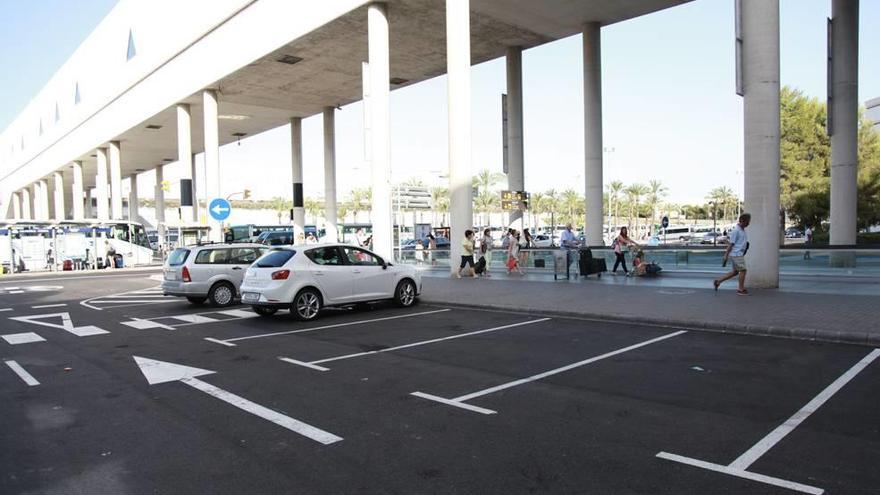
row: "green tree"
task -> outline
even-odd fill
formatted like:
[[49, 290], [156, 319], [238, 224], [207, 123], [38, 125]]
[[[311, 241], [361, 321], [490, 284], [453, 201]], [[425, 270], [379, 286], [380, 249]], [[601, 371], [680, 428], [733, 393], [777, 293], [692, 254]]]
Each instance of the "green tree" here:
[[304, 201], [304, 205], [305, 213], [312, 218], [312, 223], [317, 225], [318, 221], [318, 217], [322, 215], [324, 211], [324, 202], [319, 200], [315, 198], [310, 198], [306, 197]]
[[646, 203], [651, 213], [651, 227], [656, 224], [657, 209], [661, 202], [669, 190], [662, 184], [662, 182], [656, 179], [649, 181]]
[[[434, 215], [433, 222], [436, 225], [445, 225], [445, 216], [449, 209], [450, 201], [448, 188], [444, 187], [434, 187], [430, 190], [431, 194], [432, 214]], [[440, 213], [440, 221], [438, 224], [436, 215]]]
[[618, 180], [619, 181], [613, 181], [608, 185], [609, 201], [613, 202], [614, 222], [613, 222], [615, 226], [619, 224], [619, 214], [621, 199], [625, 186], [623, 182]]
[[[372, 193], [371, 188], [354, 188], [350, 194], [350, 208], [354, 216], [354, 222], [358, 223], [358, 213], [362, 211], [371, 212], [371, 207]], [[368, 215], [368, 221], [370, 221]]]
[[[628, 200], [630, 208], [629, 209], [630, 212], [628, 225], [635, 231], [630, 235], [637, 236], [638, 234], [638, 218], [640, 214], [640, 206], [645, 195], [649, 192], [649, 188], [642, 184], [637, 183], [629, 186], [624, 190]], [[633, 222], [635, 219], [635, 225]]]
[[495, 186], [503, 182], [507, 178], [504, 174], [497, 172], [493, 172], [483, 168], [478, 174], [473, 177], [472, 182], [474, 187], [478, 188], [479, 193], [489, 192], [495, 189]]

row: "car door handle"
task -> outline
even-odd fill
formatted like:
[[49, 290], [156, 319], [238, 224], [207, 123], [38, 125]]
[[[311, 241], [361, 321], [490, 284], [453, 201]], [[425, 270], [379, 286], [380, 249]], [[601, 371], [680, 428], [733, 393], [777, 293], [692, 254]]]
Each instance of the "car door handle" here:
[[358, 274], [362, 272], [358, 269], [354, 269], [353, 268], [352, 273]]
[[316, 271], [312, 273], [314, 273], [314, 275], [319, 276], [323, 276], [324, 274], [324, 272], [320, 271]]
[[232, 270], [241, 270], [242, 268], [237, 266], [235, 267], [233, 267]]

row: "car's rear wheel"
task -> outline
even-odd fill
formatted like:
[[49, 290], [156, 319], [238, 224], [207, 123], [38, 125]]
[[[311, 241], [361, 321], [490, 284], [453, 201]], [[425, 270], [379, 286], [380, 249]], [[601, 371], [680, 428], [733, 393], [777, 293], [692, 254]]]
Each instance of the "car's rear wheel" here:
[[413, 305], [416, 300], [416, 287], [414, 282], [409, 279], [405, 279], [399, 282], [395, 290], [394, 300], [395, 304], [401, 307], [408, 307]]
[[277, 308], [262, 306], [253, 306], [252, 308], [255, 313], [261, 316], [267, 317], [275, 314], [278, 310]]
[[198, 306], [198, 305], [202, 305], [206, 301], [206, 297], [188, 297], [186, 298], [190, 304]]
[[229, 282], [218, 282], [211, 287], [208, 297], [212, 305], [219, 307], [225, 307], [230, 305], [234, 302], [235, 294], [235, 289]]
[[295, 297], [291, 307], [291, 312], [297, 320], [305, 321], [309, 321], [316, 318], [320, 312], [321, 308], [321, 299], [320, 295], [315, 289], [309, 288], [304, 288]]

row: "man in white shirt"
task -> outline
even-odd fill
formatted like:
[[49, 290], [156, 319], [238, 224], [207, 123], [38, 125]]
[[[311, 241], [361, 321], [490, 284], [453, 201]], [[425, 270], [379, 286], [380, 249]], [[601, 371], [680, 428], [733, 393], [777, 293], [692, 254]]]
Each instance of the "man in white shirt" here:
[[723, 265], [727, 264], [728, 260], [732, 262], [732, 271], [719, 279], [713, 280], [713, 285], [716, 291], [722, 282], [738, 276], [738, 295], [749, 295], [744, 284], [747, 270], [745, 260], [745, 255], [748, 248], [748, 237], [745, 230], [750, 224], [751, 215], [747, 213], [743, 213], [739, 218], [738, 224], [729, 234], [729, 244], [725, 252], [723, 259]]

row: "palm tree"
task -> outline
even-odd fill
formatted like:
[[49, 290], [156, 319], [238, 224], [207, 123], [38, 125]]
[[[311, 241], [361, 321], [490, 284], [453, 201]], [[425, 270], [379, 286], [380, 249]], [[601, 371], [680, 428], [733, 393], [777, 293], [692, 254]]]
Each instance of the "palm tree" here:
[[649, 188], [645, 185], [636, 183], [629, 186], [624, 191], [630, 203], [630, 216], [628, 225], [632, 226], [634, 216], [636, 221], [635, 228], [635, 235], [638, 235], [638, 216], [640, 213], [639, 208], [643, 197], [649, 192]]
[[474, 187], [478, 188], [479, 193], [488, 192], [494, 188], [497, 185], [506, 179], [506, 177], [503, 173], [489, 171], [488, 169], [484, 169], [472, 178], [472, 183]]
[[287, 206], [287, 202], [281, 197], [276, 196], [270, 200], [272, 207], [276, 212], [279, 224], [281, 224], [281, 220], [283, 215], [286, 210], [288, 210]]
[[657, 206], [660, 204], [661, 200], [667, 193], [668, 189], [658, 180], [651, 180], [649, 183], [646, 203], [651, 211], [651, 226], [655, 225], [656, 221]]
[[317, 225], [318, 221], [318, 216], [322, 214], [324, 210], [324, 203], [316, 198], [305, 198], [304, 203], [304, 207], [306, 214], [312, 217], [312, 223]]
[[497, 207], [500, 202], [500, 198], [496, 195], [488, 191], [480, 192], [474, 200], [477, 213], [485, 213], [485, 221], [484, 225], [489, 225], [489, 214]]
[[344, 201], [337, 204], [337, 221], [344, 223], [347, 216], [351, 209], [351, 205], [350, 202]]
[[355, 188], [350, 192], [351, 203], [351, 207], [354, 217], [354, 222], [357, 223], [358, 219], [358, 213], [362, 211], [371, 212], [371, 204], [372, 194], [370, 188]]
[[577, 218], [576, 214], [584, 201], [573, 189], [567, 189], [561, 193], [561, 201], [562, 207], [567, 211], [566, 223], [571, 223], [576, 225], [580, 223], [575, 219]]
[[535, 222], [535, 229], [540, 228], [541, 220], [542, 215], [547, 212], [546, 207], [546, 199], [544, 195], [540, 193], [535, 193], [530, 196], [529, 207]]
[[544, 200], [546, 207], [546, 211], [551, 214], [552, 221], [554, 224], [550, 227], [555, 230], [560, 220], [556, 218], [556, 214], [560, 207], [560, 202], [558, 194], [555, 189], [550, 189], [544, 193]]
[[445, 215], [449, 209], [449, 192], [447, 187], [433, 187], [430, 192], [431, 192], [432, 215], [434, 215], [433, 222], [436, 226], [437, 223], [435, 214], [440, 213], [441, 217], [440, 226], [444, 225]]
[[[616, 226], [619, 222], [619, 213], [621, 194], [624, 190], [625, 186], [623, 182], [618, 180], [619, 181], [613, 181], [608, 185], [609, 201], [614, 203], [614, 225]], [[611, 208], [609, 205], [609, 211]]]

